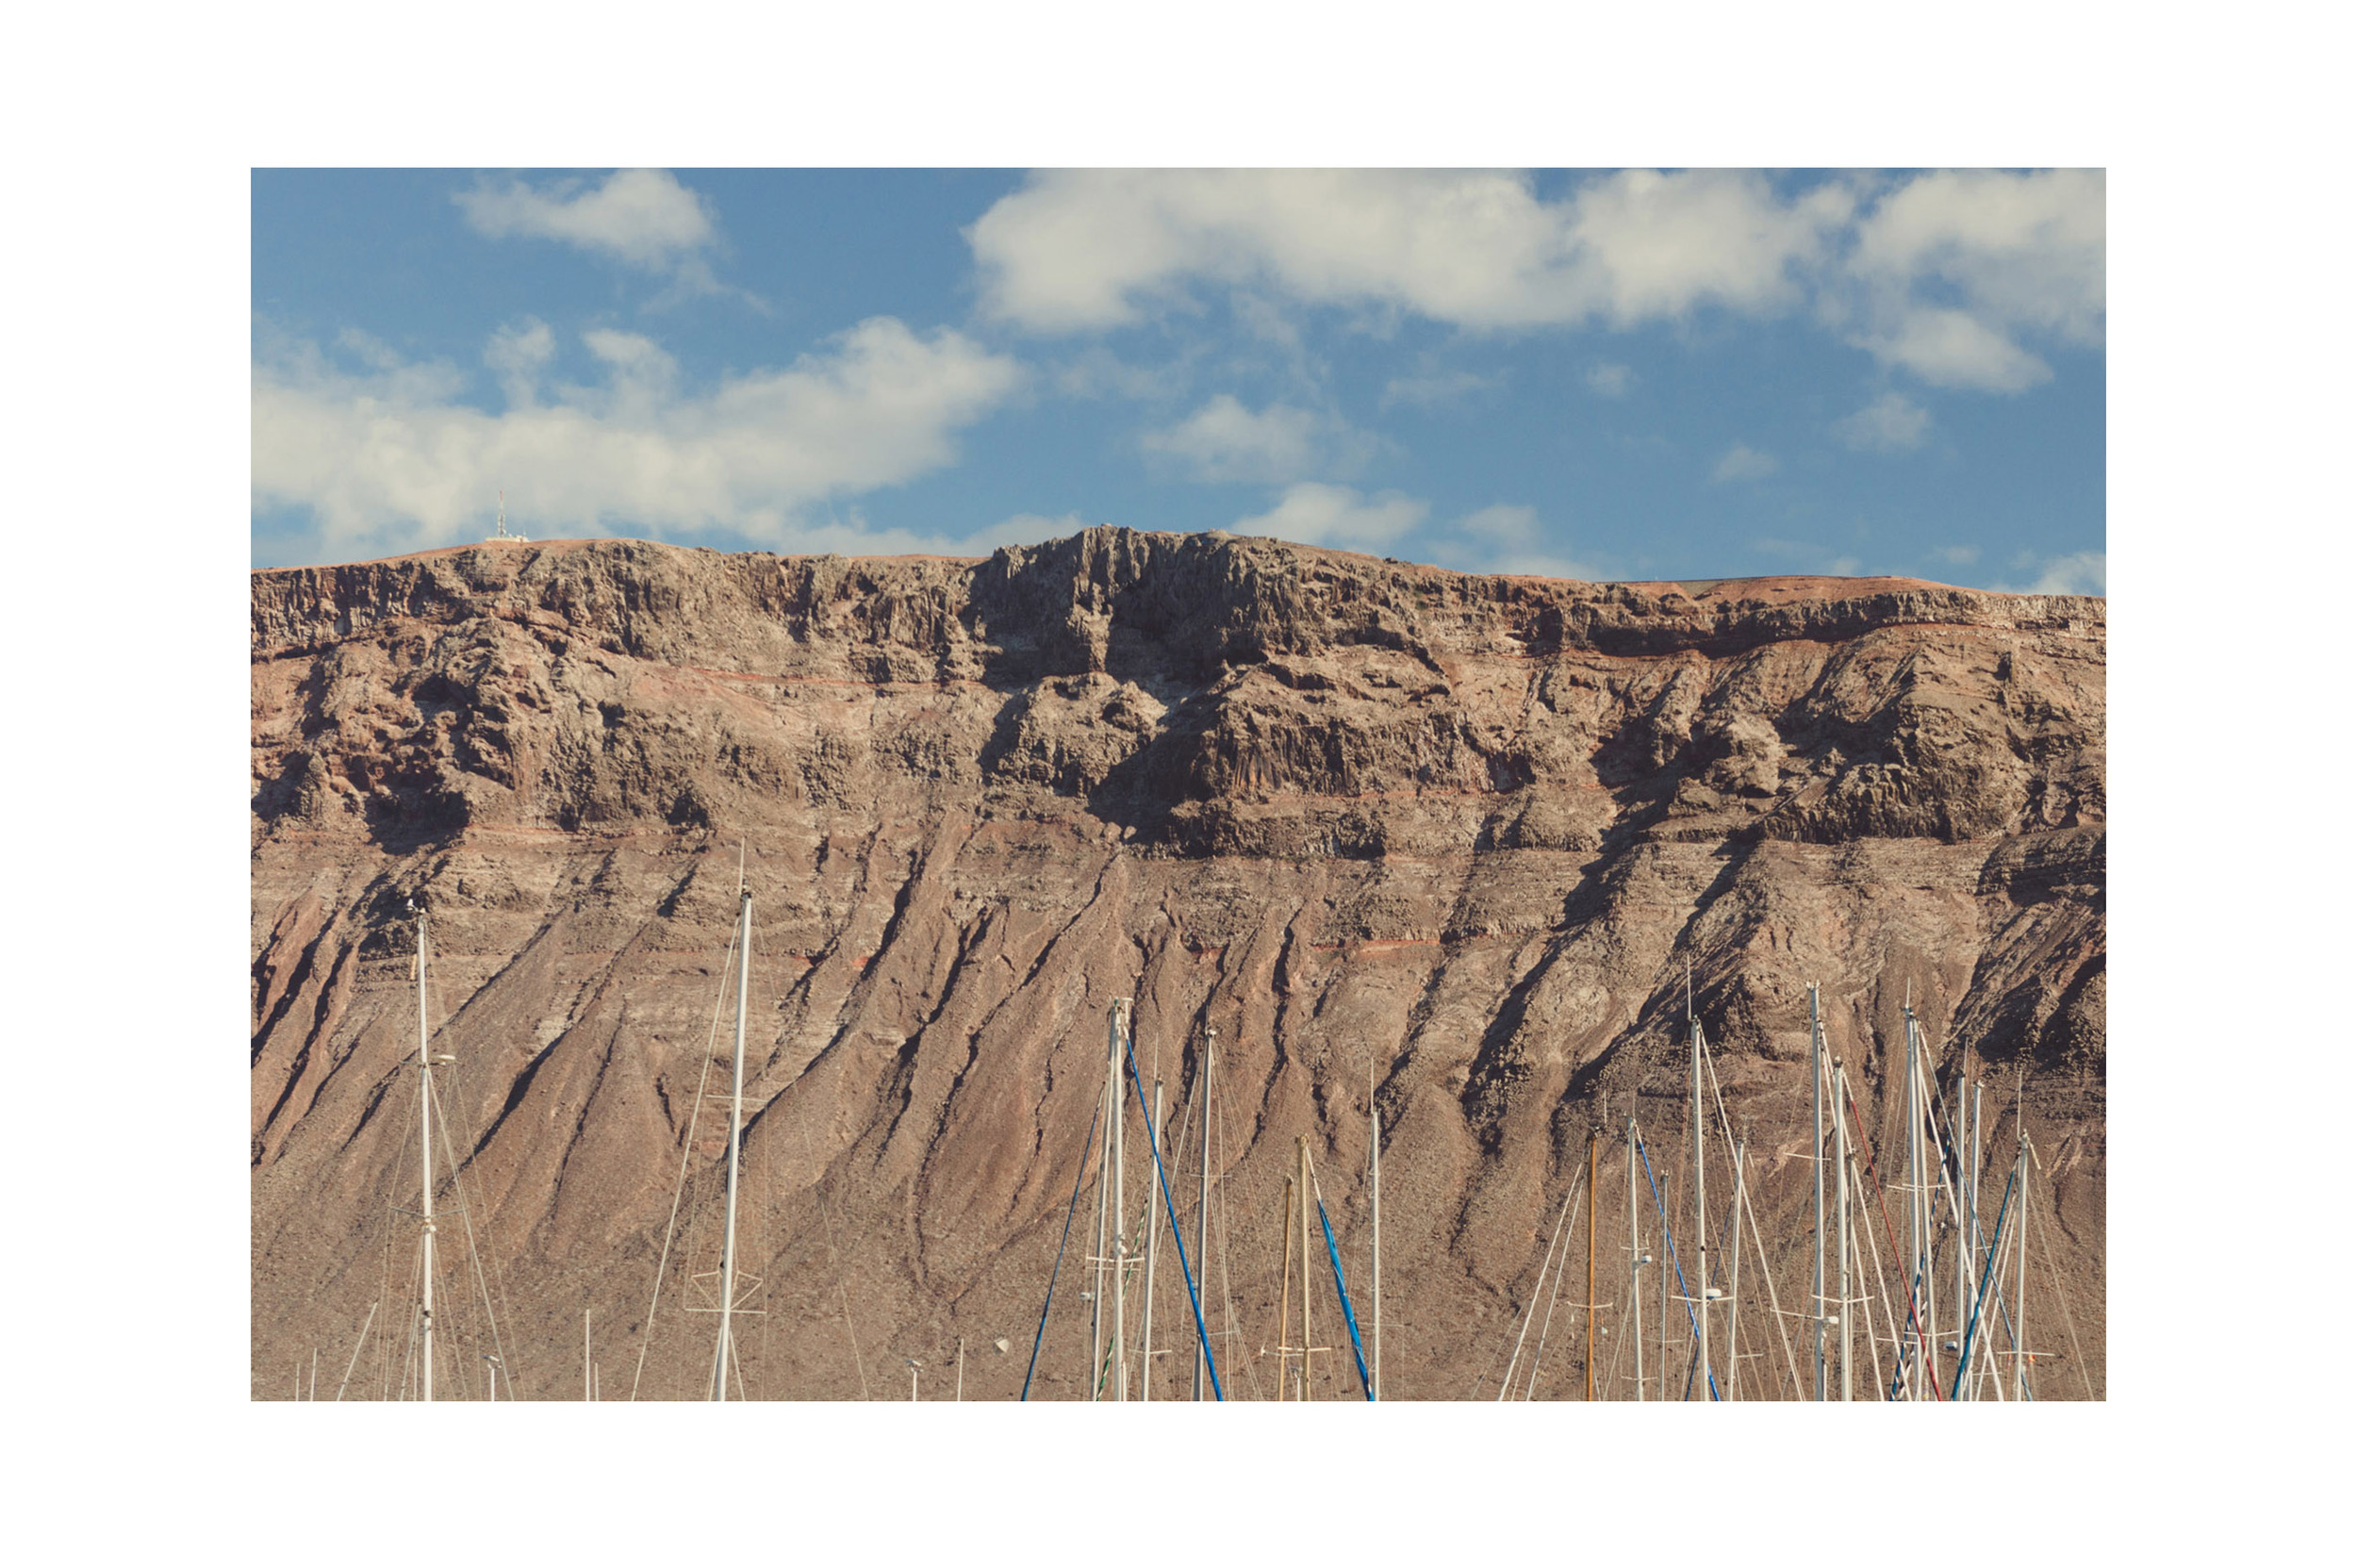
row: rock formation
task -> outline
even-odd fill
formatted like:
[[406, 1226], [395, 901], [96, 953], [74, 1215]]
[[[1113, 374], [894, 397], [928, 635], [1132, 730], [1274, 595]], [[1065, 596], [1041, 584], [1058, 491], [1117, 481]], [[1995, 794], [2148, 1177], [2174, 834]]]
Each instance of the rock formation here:
[[[1960, 1071], [1986, 1082], [1983, 1137], [2000, 1186], [2021, 1125], [2037, 1149], [2032, 1258], [2041, 1397], [2104, 1389], [2104, 612], [2101, 599], [1995, 595], [1891, 578], [1613, 585], [1465, 574], [1259, 539], [1096, 531], [981, 559], [733, 556], [625, 540], [478, 547], [252, 579], [253, 1356], [257, 1397], [311, 1350], [339, 1373], [371, 1307], [415, 1273], [416, 1019], [406, 898], [431, 911], [436, 1045], [467, 1208], [446, 1245], [449, 1332], [490, 1296], [516, 1395], [580, 1397], [585, 1310], [603, 1397], [693, 1397], [708, 1376], [711, 1319], [684, 1312], [715, 1252], [722, 1090], [729, 1018], [719, 1004], [742, 849], [755, 910], [742, 1245], [758, 1318], [739, 1330], [747, 1392], [767, 1397], [905, 1397], [910, 1358], [938, 1398], [962, 1337], [967, 1398], [1016, 1393], [1101, 1087], [1108, 1006], [1133, 997], [1138, 1059], [1179, 1124], [1215, 1030], [1225, 1246], [1215, 1230], [1207, 1299], [1233, 1395], [1270, 1394], [1284, 1182], [1306, 1136], [1355, 1294], [1365, 1288], [1369, 1077], [1384, 1117], [1384, 1380], [1391, 1398], [1489, 1397], [1566, 1193], [1601, 1129], [1599, 1293], [1625, 1290], [1627, 1206], [1619, 1137], [1632, 1107], [1665, 1175], [1684, 1157], [1688, 988], [1712, 1047], [1785, 1311], [1807, 1289], [1806, 986], [1816, 982], [1884, 1168], [1904, 1118], [1895, 1048], [1910, 999], [1951, 1093]], [[1088, 1332], [1075, 1234], [1033, 1397], [1080, 1395]], [[1192, 1338], [1166, 1233], [1158, 1284], [1156, 1397], [1185, 1397]], [[1790, 1382], [1764, 1299], [1748, 1306], [1745, 1383], [1767, 1397]], [[1321, 1302], [1315, 1393], [1357, 1396], [1331, 1297]], [[402, 1325], [371, 1334], [348, 1396], [378, 1397], [401, 1356]], [[1550, 1347], [1539, 1396], [1578, 1396], [1580, 1343]], [[648, 1311], [681, 1169], [687, 1173], [659, 1312]], [[1127, 1192], [1148, 1181], [1133, 1104]], [[1195, 1132], [1171, 1179], [1193, 1204]]]

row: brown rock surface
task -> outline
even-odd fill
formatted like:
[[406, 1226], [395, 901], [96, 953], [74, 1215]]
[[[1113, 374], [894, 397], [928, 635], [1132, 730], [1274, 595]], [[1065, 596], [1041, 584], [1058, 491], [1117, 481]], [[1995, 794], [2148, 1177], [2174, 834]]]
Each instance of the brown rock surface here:
[[[1486, 1397], [1592, 1126], [1606, 1126], [1598, 1289], [1625, 1280], [1626, 1200], [1616, 1138], [1632, 1100], [1665, 1177], [1684, 1146], [1686, 968], [1735, 1118], [1750, 1129], [1753, 1188], [1787, 1311], [1806, 1288], [1806, 984], [1815, 980], [1881, 1151], [1900, 1125], [1893, 1044], [1910, 993], [1949, 1085], [1970, 1051], [2002, 1184], [2018, 1068], [2043, 1171], [2031, 1195], [2067, 1286], [2079, 1353], [2040, 1368], [2043, 1397], [2104, 1389], [2104, 602], [1995, 595], [1891, 578], [1615, 585], [1470, 575], [1255, 539], [1103, 530], [978, 561], [730, 555], [621, 540], [478, 549], [253, 576], [253, 1356], [256, 1396], [277, 1396], [300, 1357], [339, 1371], [371, 1302], [415, 1267], [415, 1018], [404, 896], [422, 894], [436, 931], [437, 1048], [457, 1055], [448, 1104], [518, 1394], [578, 1398], [585, 1307], [606, 1398], [619, 1396], [644, 1346], [643, 1397], [696, 1394], [712, 1321], [681, 1313], [681, 1274], [715, 1267], [719, 1130], [702, 1116], [661, 1313], [647, 1313], [729, 943], [740, 838], [756, 900], [744, 1246], [766, 1312], [742, 1341], [756, 1395], [905, 1397], [905, 1356], [926, 1362], [933, 1397], [964, 1335], [967, 1397], [1014, 1395], [1099, 1089], [1108, 1003], [1134, 996], [1141, 1067], [1157, 1060], [1177, 1118], [1209, 1027], [1219, 1035], [1237, 1395], [1266, 1393], [1283, 1179], [1307, 1134], [1355, 1291], [1364, 1289], [1368, 1071], [1385, 1112], [1384, 1349], [1391, 1397]], [[1088, 1329], [1069, 1256], [1033, 1396], [1076, 1396]], [[1165, 1246], [1158, 1395], [1185, 1395], [1184, 1302]], [[1786, 1376], [1757, 1311], [1743, 1376], [1761, 1393]], [[1540, 1395], [1577, 1396], [1578, 1345], [1552, 1347]], [[1320, 1396], [1356, 1396], [1347, 1353], [1321, 1359]], [[2053, 1302], [2033, 1297], [2038, 1348], [2070, 1348]], [[384, 1355], [372, 1347], [354, 1386], [374, 1397]], [[1144, 1191], [1143, 1140], [1133, 1124], [1129, 1192]]]

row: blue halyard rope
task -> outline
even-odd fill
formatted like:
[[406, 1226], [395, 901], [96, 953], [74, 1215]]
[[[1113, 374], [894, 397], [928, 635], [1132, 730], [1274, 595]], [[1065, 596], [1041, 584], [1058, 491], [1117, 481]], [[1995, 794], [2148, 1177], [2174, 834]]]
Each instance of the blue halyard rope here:
[[1373, 1402], [1374, 1398], [1359, 1329], [1347, 1293], [1333, 1235], [1321, 1197], [1316, 1199], [1321, 1224], [1328, 1249], [1340, 1299], [1351, 1337], [1354, 1353], [1362, 1385], [1362, 1393], [1367, 1402]]
[[1052, 1297], [1082, 1181], [1085, 1176], [1094, 1144], [1094, 1134], [1101, 1118], [1102, 1103], [1100, 1098], [1092, 1119], [1064, 1226], [1034, 1341], [1019, 1402], [1026, 1402], [1036, 1363]]
[[[1961, 1346], [1955, 1376], [1952, 1382], [1950, 1400], [1953, 1401], [1960, 1391], [1961, 1378], [1970, 1362], [1980, 1315], [1986, 1299], [1990, 1273], [1996, 1263], [1997, 1250], [1993, 1245], [1973, 1298], [1973, 1307]], [[2016, 1170], [2010, 1174], [1995, 1224], [1997, 1234], [2002, 1235], [2005, 1216], [2019, 1169], [2018, 1164]]]
[[[1691, 1288], [1685, 1279], [1666, 1213], [1641, 1137], [1632, 1126], [1631, 1133], [1645, 1170], [1657, 1213], [1661, 1216], [1665, 1242], [1681, 1291], [1687, 1293], [1686, 1305], [1689, 1319], [1689, 1327], [1698, 1349], [1701, 1338], [1699, 1324], [1695, 1317], [1695, 1305], [1691, 1297]], [[1710, 1397], [1714, 1402], [1720, 1399], [1714, 1373], [1706, 1376]]]
[[[1161, 1156], [1158, 1136], [1149, 1140], [1155, 1168], [1164, 1201], [1165, 1214], [1171, 1228], [1198, 1332], [1198, 1343], [1216, 1399], [1224, 1403], [1224, 1395], [1210, 1349], [1198, 1296], [1186, 1255]], [[1130, 1076], [1146, 1127], [1154, 1131], [1151, 1114], [1146, 1108], [1142, 1081], [1135, 1065], [1133, 1042], [1124, 1030], [1124, 1046]]]

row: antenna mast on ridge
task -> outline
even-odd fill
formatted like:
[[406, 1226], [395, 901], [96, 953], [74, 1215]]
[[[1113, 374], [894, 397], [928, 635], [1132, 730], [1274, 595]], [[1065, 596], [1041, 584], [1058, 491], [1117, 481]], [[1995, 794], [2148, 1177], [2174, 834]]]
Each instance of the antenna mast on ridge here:
[[504, 525], [503, 503], [503, 489], [498, 492], [499, 497], [495, 533], [487, 542], [501, 542], [519, 543], [531, 542], [522, 535], [509, 532]]

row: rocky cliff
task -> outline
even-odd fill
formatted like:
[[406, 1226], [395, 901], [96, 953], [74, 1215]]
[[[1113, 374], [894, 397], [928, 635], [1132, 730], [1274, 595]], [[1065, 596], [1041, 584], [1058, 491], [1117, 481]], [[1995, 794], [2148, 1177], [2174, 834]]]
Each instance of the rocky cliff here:
[[[372, 1304], [415, 1290], [416, 1020], [409, 898], [431, 912], [431, 997], [461, 1224], [443, 1223], [447, 1339], [489, 1297], [517, 1395], [580, 1396], [584, 1312], [604, 1397], [693, 1395], [708, 1376], [711, 1319], [684, 1312], [715, 1262], [728, 1014], [718, 1008], [742, 853], [755, 916], [742, 1243], [757, 1317], [740, 1339], [747, 1392], [775, 1397], [904, 1396], [910, 1358], [943, 1398], [961, 1338], [968, 1398], [1016, 1392], [1101, 1087], [1108, 1005], [1133, 997], [1140, 1065], [1180, 1122], [1217, 1032], [1211, 1312], [1234, 1394], [1270, 1393], [1285, 1182], [1306, 1136], [1355, 1292], [1366, 1268], [1368, 1088], [1383, 1114], [1384, 1360], [1390, 1397], [1487, 1397], [1593, 1131], [1600, 1129], [1598, 1292], [1625, 1291], [1627, 1204], [1621, 1130], [1633, 1111], [1666, 1180], [1686, 1149], [1688, 984], [1744, 1155], [1769, 1279], [1788, 1312], [1806, 1289], [1806, 986], [1815, 982], [1880, 1161], [1896, 1150], [1902, 1006], [1913, 1003], [1942, 1079], [1986, 1081], [1983, 1139], [2000, 1184], [2020, 1129], [2034, 1140], [2032, 1326], [2042, 1397], [2103, 1391], [2104, 602], [1876, 579], [1612, 585], [1470, 575], [1258, 539], [1098, 531], [981, 559], [735, 556], [624, 540], [474, 548], [253, 577], [253, 1353], [256, 1396], [277, 1396], [314, 1348], [338, 1373]], [[1033, 1396], [1080, 1394], [1088, 1331], [1074, 1239]], [[1185, 1304], [1166, 1246], [1158, 1288], [1157, 1397], [1186, 1391]], [[1764, 1296], [1746, 1322], [1740, 1377], [1763, 1397], [1790, 1382]], [[401, 1309], [361, 1347], [351, 1397], [399, 1380]], [[1326, 1301], [1314, 1392], [1356, 1396], [1346, 1340]], [[1538, 1396], [1577, 1395], [1582, 1344], [1549, 1348]], [[1148, 1180], [1133, 1104], [1128, 1193]], [[1195, 1131], [1171, 1177], [1193, 1205]], [[1712, 1148], [1715, 1204], [1733, 1163]]]

